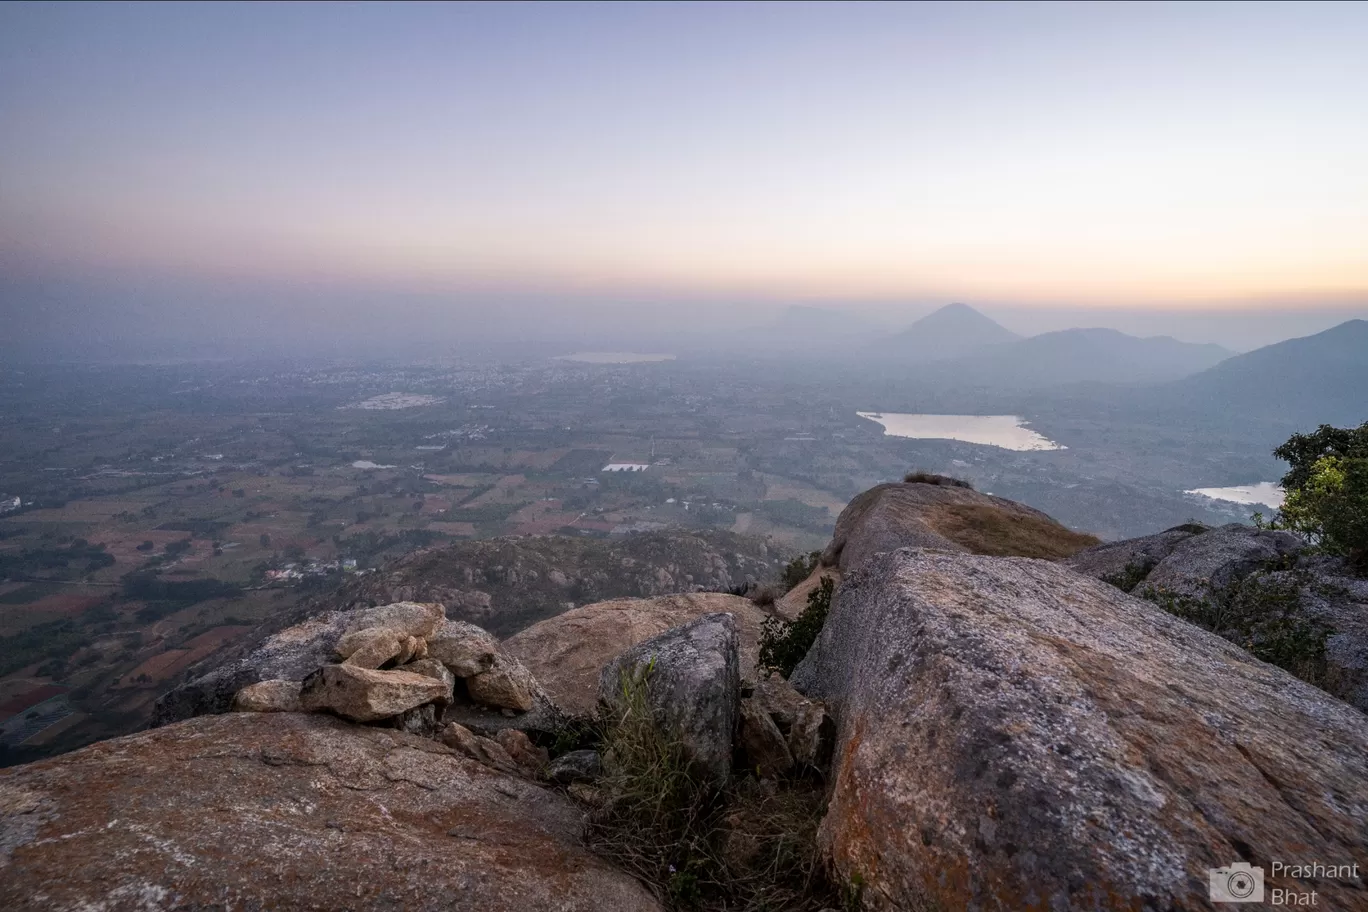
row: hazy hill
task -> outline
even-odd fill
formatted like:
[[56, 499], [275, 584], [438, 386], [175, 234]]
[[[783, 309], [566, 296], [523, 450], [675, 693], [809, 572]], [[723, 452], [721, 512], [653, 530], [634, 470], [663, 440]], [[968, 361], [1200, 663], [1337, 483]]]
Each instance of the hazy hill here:
[[1013, 342], [1021, 337], [966, 304], [953, 302], [920, 319], [901, 332], [876, 344], [875, 350], [881, 357], [905, 359], [909, 364], [952, 360], [991, 347]]
[[1310, 428], [1321, 423], [1356, 425], [1368, 419], [1368, 320], [1354, 319], [1314, 335], [1287, 340], [1231, 358], [1203, 372], [1168, 386], [1161, 394], [1175, 405], [1187, 405], [1250, 417], [1268, 418]]
[[1165, 336], [1141, 338], [1110, 329], [1096, 328], [1050, 332], [984, 350], [937, 367], [943, 379], [952, 379], [958, 384], [1015, 389], [1085, 382], [1116, 383], [1144, 383], [1170, 381], [1205, 370], [1232, 356], [1230, 351], [1217, 345], [1187, 343]]

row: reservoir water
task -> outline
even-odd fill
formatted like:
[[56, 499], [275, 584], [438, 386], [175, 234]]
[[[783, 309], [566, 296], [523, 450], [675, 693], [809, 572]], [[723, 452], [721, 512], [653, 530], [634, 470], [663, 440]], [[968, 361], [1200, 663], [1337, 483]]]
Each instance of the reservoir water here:
[[1282, 506], [1285, 496], [1283, 490], [1274, 482], [1260, 482], [1250, 485], [1193, 489], [1184, 493], [1199, 495], [1213, 499], [1247, 505], [1260, 505], [1278, 508]]
[[859, 416], [876, 422], [884, 427], [887, 436], [921, 439], [949, 439], [963, 442], [993, 446], [1016, 451], [1060, 450], [1067, 448], [1028, 428], [1021, 417], [1009, 415], [950, 415], [865, 412], [856, 412]]

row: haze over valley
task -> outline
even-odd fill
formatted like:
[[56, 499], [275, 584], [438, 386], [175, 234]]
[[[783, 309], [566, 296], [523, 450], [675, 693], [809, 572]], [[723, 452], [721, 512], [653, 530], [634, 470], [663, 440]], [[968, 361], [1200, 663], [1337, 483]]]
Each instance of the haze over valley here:
[[1280, 873], [1274, 864], [1314, 848], [1327, 864], [1368, 864], [1368, 228], [1367, 7], [1353, 4], [16, 4], [0, 6], [0, 770], [0, 908], [357, 908], [682, 912], [1151, 907], [1212, 912], [1225, 886], [1329, 897], [1326, 908], [1367, 909], [1362, 874]]

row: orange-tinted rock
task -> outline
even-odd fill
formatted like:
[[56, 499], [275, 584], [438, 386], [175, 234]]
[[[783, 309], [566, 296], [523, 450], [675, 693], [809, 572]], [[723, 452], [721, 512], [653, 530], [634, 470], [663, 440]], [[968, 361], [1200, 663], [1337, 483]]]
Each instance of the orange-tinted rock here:
[[632, 878], [609, 867], [580, 846], [581, 811], [561, 795], [464, 759], [438, 742], [316, 715], [242, 713], [203, 717], [91, 746], [60, 757], [0, 772], [0, 907], [10, 912], [170, 909], [378, 910], [516, 912], [550, 908], [570, 912], [647, 912], [660, 907]]
[[743, 677], [753, 676], [760, 632], [765, 614], [746, 598], [720, 593], [692, 593], [640, 599], [617, 599], [584, 606], [531, 626], [501, 644], [504, 651], [522, 662], [561, 709], [573, 715], [588, 716], [595, 712], [600, 674], [606, 665], [629, 648], [667, 630], [711, 613], [726, 612], [733, 614], [738, 627]]
[[[1368, 854], [1368, 716], [1152, 604], [1051, 562], [907, 549], [875, 557], [845, 579], [814, 649], [792, 677], [800, 690], [826, 701], [838, 723], [831, 802], [819, 836], [842, 878], [862, 877], [867, 907], [1020, 910], [1210, 910], [1207, 869], [1242, 861], [1265, 867], [1268, 887], [1318, 894], [1320, 908], [1368, 910], [1362, 862]], [[1272, 862], [1360, 863], [1357, 879], [1274, 877]]]

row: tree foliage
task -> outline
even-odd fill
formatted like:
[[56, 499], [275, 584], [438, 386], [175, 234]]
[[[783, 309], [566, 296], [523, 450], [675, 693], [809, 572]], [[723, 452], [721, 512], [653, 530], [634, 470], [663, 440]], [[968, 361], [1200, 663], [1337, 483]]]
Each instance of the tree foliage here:
[[1326, 553], [1344, 556], [1359, 570], [1368, 570], [1368, 421], [1357, 428], [1339, 428], [1323, 425], [1313, 434], [1295, 434], [1273, 453], [1290, 464], [1290, 468], [1281, 481], [1287, 498], [1275, 520], [1275, 525], [1301, 534]]

